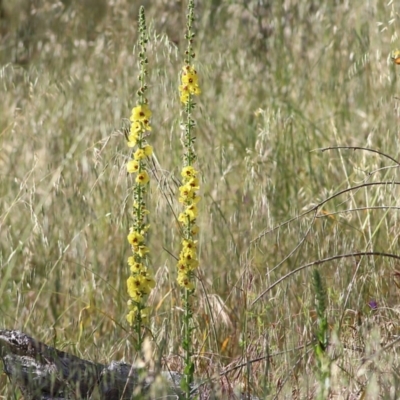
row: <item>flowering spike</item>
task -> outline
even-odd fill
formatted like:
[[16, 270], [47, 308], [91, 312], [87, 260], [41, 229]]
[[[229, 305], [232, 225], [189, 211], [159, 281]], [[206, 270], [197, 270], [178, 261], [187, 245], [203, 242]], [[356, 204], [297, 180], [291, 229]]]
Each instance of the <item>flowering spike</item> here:
[[190, 299], [195, 289], [194, 278], [194, 272], [199, 266], [197, 255], [197, 242], [194, 238], [198, 235], [199, 229], [196, 223], [198, 212], [197, 204], [200, 200], [198, 193], [200, 186], [198, 177], [199, 171], [193, 166], [197, 158], [194, 146], [195, 140], [194, 132], [195, 124], [192, 115], [195, 105], [193, 98], [201, 94], [199, 83], [198, 73], [192, 64], [194, 53], [192, 46], [194, 34], [192, 30], [194, 18], [194, 0], [189, 0], [187, 19], [187, 30], [185, 36], [187, 43], [187, 48], [185, 52], [184, 64], [181, 71], [179, 88], [180, 100], [184, 108], [185, 119], [182, 123], [184, 130], [184, 136], [183, 140], [184, 152], [183, 158], [184, 164], [181, 171], [182, 181], [179, 191], [179, 201], [182, 205], [183, 209], [178, 217], [183, 235], [177, 268], [177, 283], [183, 289], [184, 317], [184, 331], [183, 348], [185, 352], [184, 360], [185, 364], [184, 375], [181, 382], [181, 386], [185, 393], [186, 399], [190, 399], [190, 386], [193, 381], [194, 367], [192, 359], [192, 348], [193, 316]]
[[147, 171], [148, 165], [148, 158], [153, 154], [153, 148], [147, 142], [145, 138], [151, 130], [151, 118], [152, 114], [145, 96], [147, 88], [146, 81], [147, 71], [145, 67], [147, 63], [146, 51], [147, 35], [144, 8], [140, 6], [139, 19], [139, 44], [140, 48], [139, 57], [140, 72], [139, 77], [140, 87], [137, 92], [138, 99], [137, 104], [133, 107], [130, 118], [131, 124], [127, 145], [133, 149], [131, 158], [128, 162], [126, 167], [129, 174], [134, 174], [133, 200], [133, 223], [128, 234], [127, 239], [133, 253], [128, 259], [128, 264], [130, 268], [130, 275], [127, 281], [127, 291], [129, 295], [127, 321], [134, 329], [137, 335], [137, 349], [140, 353], [143, 341], [142, 326], [148, 321], [149, 310], [145, 305], [146, 299], [156, 284], [147, 266], [150, 250], [146, 244], [146, 236], [149, 226], [146, 221], [148, 212], [145, 200], [150, 177]]

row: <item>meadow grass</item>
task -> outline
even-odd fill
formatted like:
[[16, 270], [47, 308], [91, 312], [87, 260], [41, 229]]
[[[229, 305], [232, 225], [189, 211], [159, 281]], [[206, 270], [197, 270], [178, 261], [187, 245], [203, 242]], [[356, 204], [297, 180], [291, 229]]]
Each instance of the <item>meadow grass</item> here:
[[[293, 274], [255, 301], [261, 294], [283, 276], [308, 263], [343, 254], [367, 252], [398, 254], [398, 164], [374, 152], [346, 149], [318, 150], [334, 146], [356, 146], [376, 149], [399, 160], [399, 71], [390, 61], [390, 52], [397, 47], [398, 6], [376, 0], [354, 4], [329, 0], [305, 2], [287, 1], [264, 5], [256, 1], [209, 1], [196, 5], [196, 67], [200, 73], [202, 93], [195, 108], [198, 165], [202, 200], [199, 204], [199, 258], [193, 343], [196, 377], [213, 379], [224, 388], [223, 399], [236, 390], [266, 398], [314, 398], [320, 375], [313, 349], [318, 328], [312, 265]], [[126, 291], [129, 219], [132, 179], [126, 172], [128, 155], [124, 133], [138, 84], [137, 49], [137, 7], [126, 0], [97, 1], [94, 13], [90, 0], [75, 7], [71, 1], [41, 3], [34, 8], [31, 1], [2, 2], [0, 57], [0, 298], [0, 327], [21, 329], [40, 340], [97, 362], [136, 359], [126, 318]], [[176, 265], [181, 240], [176, 219], [180, 209], [177, 199], [182, 159], [178, 85], [183, 60], [186, 3], [144, 0], [150, 37], [147, 48], [149, 62], [148, 97], [153, 110], [151, 143], [154, 148], [148, 206], [151, 227], [146, 240], [152, 249], [151, 261], [156, 283], [146, 305], [151, 307], [152, 357], [161, 367], [182, 371], [182, 303], [176, 279]], [[383, 256], [360, 256], [334, 259], [317, 265], [326, 295], [325, 311], [329, 329], [330, 391], [335, 398], [395, 398], [399, 385], [399, 360], [395, 342], [399, 332], [399, 276], [397, 259]], [[305, 213], [331, 196], [350, 187], [374, 182], [390, 182], [348, 191]], [[10, 398], [10, 390], [4, 374], [0, 378], [0, 396]]]

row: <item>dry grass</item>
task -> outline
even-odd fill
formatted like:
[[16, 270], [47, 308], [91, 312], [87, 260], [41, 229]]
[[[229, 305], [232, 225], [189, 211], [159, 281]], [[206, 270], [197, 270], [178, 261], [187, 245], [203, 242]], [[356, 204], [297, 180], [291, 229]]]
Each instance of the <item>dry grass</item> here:
[[[265, 398], [314, 398], [317, 374], [311, 345], [317, 327], [310, 267], [284, 280], [253, 305], [252, 300], [285, 274], [307, 263], [340, 254], [368, 251], [398, 254], [398, 212], [399, 202], [399, 184], [364, 187], [333, 198], [318, 209], [318, 219], [310, 213], [283, 224], [343, 189], [369, 182], [400, 182], [394, 162], [372, 152], [347, 150], [314, 151], [319, 148], [340, 145], [370, 147], [399, 158], [398, 72], [388, 58], [396, 40], [397, 6], [375, 1], [355, 5], [336, 1], [288, 1], [259, 6], [260, 1], [209, 1], [198, 6], [197, 37], [198, 68], [203, 92], [196, 112], [199, 162], [202, 182], [200, 262], [195, 318], [196, 324], [197, 374], [203, 378], [243, 364], [221, 378], [227, 396], [231, 385]], [[72, 2], [20, 2], [3, 1], [4, 16], [0, 21], [2, 36], [0, 47], [0, 297], [0, 326], [24, 330], [41, 340], [93, 360], [134, 359], [125, 320], [128, 212], [131, 183], [124, 170], [128, 154], [122, 129], [133, 105], [138, 73], [135, 52], [138, 7], [125, 0], [95, 2], [95, 13], [89, 0], [76, 7]], [[175, 260], [179, 239], [174, 217], [181, 153], [178, 94], [178, 73], [182, 59], [185, 2], [143, 1], [151, 28], [149, 51], [149, 98], [154, 110], [152, 142], [155, 152], [150, 207], [152, 228], [149, 240], [157, 285], [150, 299], [153, 310], [152, 328], [155, 359], [178, 370], [181, 366], [181, 312], [179, 291], [175, 282]], [[332, 398], [395, 398], [399, 384], [397, 344], [386, 346], [398, 337], [399, 313], [398, 261], [384, 256], [335, 259], [319, 266], [327, 290], [332, 349]], [[4, 376], [0, 378], [0, 395], [9, 398]], [[379, 308], [373, 312], [367, 303], [375, 299]]]

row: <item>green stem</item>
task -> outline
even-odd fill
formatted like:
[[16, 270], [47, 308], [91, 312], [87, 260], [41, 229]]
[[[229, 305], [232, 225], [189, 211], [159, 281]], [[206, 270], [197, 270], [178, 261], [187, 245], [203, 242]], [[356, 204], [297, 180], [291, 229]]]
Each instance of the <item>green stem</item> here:
[[185, 395], [185, 399], [188, 400], [190, 399], [191, 384], [192, 384], [193, 380], [194, 365], [192, 361], [192, 354], [191, 345], [192, 343], [191, 338], [192, 330], [191, 326], [192, 316], [192, 312], [190, 306], [190, 298], [191, 292], [185, 289], [184, 300], [184, 306], [185, 311], [184, 320], [184, 341], [183, 345], [185, 352], [185, 365], [182, 388], [184, 389]]
[[137, 354], [139, 354], [141, 358], [142, 356], [142, 346], [143, 342], [142, 329], [141, 313], [142, 309], [142, 306], [140, 303], [138, 306], [138, 310], [137, 319], [135, 325], [135, 329], [137, 336], [137, 341], [136, 348]]

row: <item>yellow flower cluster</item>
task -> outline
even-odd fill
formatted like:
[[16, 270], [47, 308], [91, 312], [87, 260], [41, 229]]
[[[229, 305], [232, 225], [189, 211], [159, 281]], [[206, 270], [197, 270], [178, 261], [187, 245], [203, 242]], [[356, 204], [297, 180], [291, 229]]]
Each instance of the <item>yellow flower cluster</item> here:
[[182, 169], [181, 174], [183, 179], [183, 183], [179, 189], [180, 193], [179, 202], [185, 204], [185, 210], [179, 214], [178, 220], [182, 224], [190, 239], [183, 239], [182, 244], [182, 248], [177, 266], [178, 272], [178, 276], [177, 280], [179, 285], [189, 290], [193, 290], [194, 286], [190, 278], [193, 271], [197, 268], [199, 263], [197, 257], [197, 240], [193, 240], [193, 237], [198, 234], [199, 229], [196, 223], [198, 212], [197, 204], [201, 198], [196, 194], [199, 189], [199, 181], [197, 177], [198, 172], [191, 166], [187, 166]]
[[127, 320], [130, 325], [134, 325], [138, 318], [143, 322], [147, 319], [148, 313], [148, 309], [144, 307], [144, 297], [150, 293], [151, 289], [155, 287], [155, 281], [143, 263], [149, 252], [149, 248], [145, 245], [145, 236], [150, 226], [145, 224], [145, 216], [150, 213], [145, 207], [144, 196], [146, 192], [146, 185], [149, 181], [149, 176], [146, 170], [146, 158], [152, 155], [154, 149], [144, 141], [144, 135], [147, 131], [151, 131], [150, 120], [152, 114], [147, 104], [142, 104], [133, 108], [130, 119], [131, 123], [130, 133], [128, 137], [128, 147], [138, 147], [134, 152], [132, 158], [127, 164], [127, 169], [128, 173], [136, 174], [134, 193], [133, 214], [135, 219], [134, 226], [131, 227], [127, 239], [132, 248], [133, 255], [128, 258], [131, 274], [127, 281], [127, 289], [129, 297]]
[[151, 132], [150, 120], [152, 113], [147, 104], [144, 104], [133, 107], [130, 119], [131, 123], [130, 134], [128, 138], [128, 146], [133, 148], [136, 144], [142, 132], [146, 130]]
[[141, 302], [144, 295], [148, 295], [155, 286], [155, 282], [153, 278], [149, 274], [146, 267], [143, 266], [139, 274], [132, 275], [128, 278], [127, 283], [128, 293], [132, 300], [137, 303]]
[[201, 90], [198, 84], [198, 79], [197, 72], [193, 66], [185, 65], [182, 69], [181, 81], [181, 85], [179, 87], [180, 97], [181, 103], [187, 104], [189, 100], [190, 95], [197, 95], [201, 94]]

